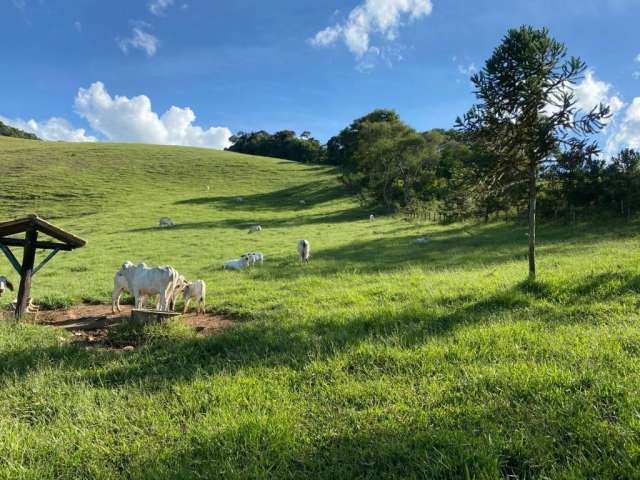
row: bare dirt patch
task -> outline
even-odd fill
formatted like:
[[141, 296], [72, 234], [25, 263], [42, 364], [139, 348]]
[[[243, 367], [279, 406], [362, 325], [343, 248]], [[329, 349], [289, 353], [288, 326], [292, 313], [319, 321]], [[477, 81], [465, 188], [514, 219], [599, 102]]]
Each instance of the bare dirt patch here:
[[[123, 324], [129, 319], [131, 312], [131, 306], [121, 306], [123, 312], [112, 314], [110, 305], [79, 305], [65, 310], [41, 311], [37, 314], [36, 323], [62, 329], [73, 332], [71, 342], [83, 344], [88, 347], [125, 350], [133, 348], [130, 342], [122, 342], [114, 341], [109, 335], [109, 331], [113, 328]], [[233, 321], [221, 316], [212, 314], [198, 315], [194, 313], [189, 313], [180, 317], [180, 321], [192, 327], [199, 335], [204, 337], [214, 335], [234, 325]]]

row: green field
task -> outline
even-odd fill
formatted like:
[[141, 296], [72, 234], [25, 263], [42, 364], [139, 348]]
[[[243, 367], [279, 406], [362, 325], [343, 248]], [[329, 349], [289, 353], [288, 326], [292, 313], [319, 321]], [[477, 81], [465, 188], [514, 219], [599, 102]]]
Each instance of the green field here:
[[[539, 282], [526, 284], [526, 225], [513, 223], [435, 225], [409, 223], [400, 217], [379, 216], [375, 222], [342, 188], [331, 168], [197, 149], [132, 145], [48, 143], [0, 138], [0, 221], [34, 212], [89, 241], [85, 248], [58, 256], [34, 278], [34, 296], [43, 306], [66, 306], [83, 301], [109, 303], [113, 273], [124, 260], [172, 265], [189, 278], [207, 280], [210, 309], [238, 321], [235, 327], [205, 339], [177, 324], [147, 329], [143, 345], [132, 352], [114, 352], [69, 345], [60, 331], [40, 326], [3, 324], [0, 328], [0, 479], [373, 478], [565, 478], [640, 478], [640, 247], [638, 223], [598, 219], [572, 226], [550, 224], [539, 227]], [[252, 249], [264, 252], [266, 265], [249, 272], [223, 272], [220, 263]], [[311, 240], [313, 259], [307, 266], [297, 263], [296, 244], [301, 237]], [[160, 216], [170, 216], [178, 226], [165, 231], [155, 227]], [[0, 272], [16, 280], [8, 262], [0, 258]], [[248, 226], [261, 223], [262, 233], [248, 235]], [[429, 243], [416, 246], [415, 238], [427, 235]]]

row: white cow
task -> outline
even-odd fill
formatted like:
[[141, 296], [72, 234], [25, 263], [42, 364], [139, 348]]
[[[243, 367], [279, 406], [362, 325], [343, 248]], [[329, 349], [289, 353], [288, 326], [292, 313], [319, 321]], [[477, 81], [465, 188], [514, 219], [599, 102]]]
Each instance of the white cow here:
[[301, 262], [309, 262], [310, 256], [310, 244], [308, 240], [300, 240], [298, 243], [298, 248], [297, 246], [299, 257]]
[[114, 285], [112, 293], [112, 313], [115, 313], [116, 311], [121, 312], [120, 303], [120, 299], [123, 292], [131, 293], [127, 279], [119, 269], [114, 276]]
[[263, 264], [264, 262], [264, 255], [260, 252], [254, 252], [243, 255], [243, 257], [247, 257], [249, 261], [249, 266], [253, 266], [257, 263]]
[[375, 217], [372, 213], [369, 218], [370, 222], [374, 222], [375, 221]]
[[249, 258], [244, 255], [239, 259], [229, 260], [223, 263], [223, 269], [234, 270], [242, 270], [248, 267], [250, 264]]
[[[132, 289], [130, 287], [127, 279], [122, 271], [118, 270], [114, 276], [114, 287], [112, 293], [112, 313], [121, 312], [120, 304], [120, 300], [123, 293], [131, 293]], [[174, 284], [170, 295], [168, 299], [170, 310], [174, 311], [176, 302], [179, 294], [187, 284], [186, 280], [183, 276], [178, 274], [178, 279]], [[160, 295], [158, 294], [153, 296], [155, 297], [155, 306], [156, 310], [160, 310]], [[146, 303], [146, 299], [147, 295], [142, 295], [141, 303], [143, 307]], [[163, 269], [170, 269], [176, 271], [171, 267], [159, 267]], [[143, 262], [142, 266], [147, 267]], [[129, 262], [126, 263], [133, 265]]]
[[162, 217], [159, 222], [159, 226], [162, 228], [167, 228], [174, 227], [175, 225], [173, 221], [170, 218], [166, 217]]
[[170, 267], [158, 267], [152, 268], [148, 267], [144, 264], [134, 265], [130, 262], [125, 262], [119, 271], [125, 278], [129, 287], [130, 292], [134, 297], [136, 308], [143, 308], [144, 297], [159, 295], [158, 310], [167, 311], [169, 310], [173, 294], [179, 282], [179, 275], [176, 270]]
[[249, 232], [247, 233], [255, 233], [260, 232], [262, 231], [262, 227], [259, 225], [253, 225], [255, 226], [251, 226]]
[[0, 276], [0, 298], [4, 293], [7, 288], [9, 291], [13, 291], [14, 289], [13, 285], [6, 277], [2, 276]]
[[197, 315], [202, 311], [202, 314], [205, 314], [206, 304], [206, 283], [202, 280], [197, 280], [187, 284], [182, 292], [185, 303], [183, 313], [187, 313], [189, 304], [191, 300], [195, 300], [197, 303]]

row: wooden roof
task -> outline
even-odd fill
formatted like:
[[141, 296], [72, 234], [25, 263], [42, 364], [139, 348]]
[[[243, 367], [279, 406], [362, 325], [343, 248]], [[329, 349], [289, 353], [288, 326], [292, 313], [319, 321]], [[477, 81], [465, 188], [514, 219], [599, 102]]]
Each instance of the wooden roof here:
[[7, 239], [1, 238], [28, 231], [34, 228], [38, 231], [43, 233], [63, 243], [69, 250], [82, 247], [86, 245], [86, 241], [46, 221], [34, 214], [23, 218], [0, 223], [0, 242], [8, 244], [8, 241], [17, 239]]

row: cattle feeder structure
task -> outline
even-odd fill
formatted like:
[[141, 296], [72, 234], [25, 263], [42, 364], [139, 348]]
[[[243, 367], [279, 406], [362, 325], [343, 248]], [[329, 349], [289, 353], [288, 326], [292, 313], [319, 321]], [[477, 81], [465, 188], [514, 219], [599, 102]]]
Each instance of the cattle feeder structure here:
[[[20, 277], [20, 282], [15, 313], [16, 319], [20, 319], [26, 311], [28, 307], [33, 276], [40, 270], [60, 251], [71, 251], [86, 245], [86, 241], [51, 224], [36, 215], [32, 214], [24, 218], [0, 223], [0, 248]], [[45, 250], [50, 250], [49, 254], [34, 268], [36, 252], [38, 249]], [[23, 247], [23, 257], [22, 264], [20, 264], [9, 247]], [[44, 234], [58, 241], [38, 241], [39, 233]], [[11, 236], [20, 234], [25, 233], [25, 238], [16, 238]]]

